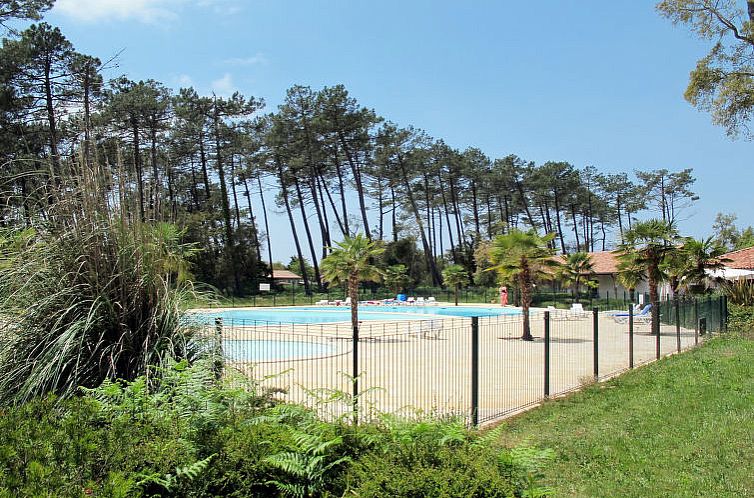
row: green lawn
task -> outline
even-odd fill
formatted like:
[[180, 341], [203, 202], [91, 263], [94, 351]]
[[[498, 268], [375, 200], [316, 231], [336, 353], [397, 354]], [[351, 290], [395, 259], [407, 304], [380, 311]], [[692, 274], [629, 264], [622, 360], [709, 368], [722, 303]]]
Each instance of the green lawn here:
[[528, 441], [537, 446], [554, 448], [558, 456], [546, 471], [545, 482], [557, 488], [557, 496], [598, 497], [754, 497], [754, 340], [732, 335], [711, 340], [705, 346], [691, 352], [666, 359], [606, 383], [593, 386], [568, 398], [552, 402], [505, 423], [503, 442], [507, 445]]

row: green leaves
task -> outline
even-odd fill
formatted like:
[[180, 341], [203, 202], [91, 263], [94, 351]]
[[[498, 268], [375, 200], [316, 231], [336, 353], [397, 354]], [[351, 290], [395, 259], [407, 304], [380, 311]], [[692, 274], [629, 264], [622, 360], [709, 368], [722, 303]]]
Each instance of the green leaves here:
[[691, 72], [688, 86], [684, 97], [693, 105], [712, 114], [713, 122], [724, 127], [730, 137], [736, 137], [741, 133], [752, 136], [748, 126], [754, 107], [754, 74], [751, 61], [754, 54], [754, 29], [752, 4], [748, 1], [749, 12], [744, 12], [737, 0], [726, 0], [711, 2], [707, 0], [663, 0], [657, 4], [658, 12], [676, 24], [684, 24], [700, 38], [715, 42], [707, 56], [699, 60]]
[[369, 241], [363, 234], [359, 233], [352, 237], [345, 237], [342, 242], [337, 242], [331, 253], [322, 262], [323, 277], [326, 281], [337, 284], [347, 283], [350, 279], [355, 278], [359, 281], [379, 281], [382, 275], [378, 268], [371, 264], [371, 260], [383, 253], [384, 249], [378, 242]]

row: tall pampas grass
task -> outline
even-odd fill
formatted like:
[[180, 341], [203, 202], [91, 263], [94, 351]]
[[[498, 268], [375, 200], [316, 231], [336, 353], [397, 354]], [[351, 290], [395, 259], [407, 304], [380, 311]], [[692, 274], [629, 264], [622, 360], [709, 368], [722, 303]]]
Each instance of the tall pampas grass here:
[[50, 391], [68, 397], [81, 386], [93, 388], [106, 379], [132, 379], [160, 369], [149, 369], [151, 365], [163, 365], [176, 358], [191, 358], [200, 353], [193, 326], [183, 318], [186, 304], [196, 297], [187, 275], [186, 257], [195, 249], [181, 243], [181, 233], [173, 225], [156, 221], [145, 221], [133, 212], [134, 203], [124, 173], [112, 175], [97, 166], [87, 166], [82, 160], [79, 174], [53, 187], [49, 209], [33, 228], [0, 231], [0, 403], [18, 403]]

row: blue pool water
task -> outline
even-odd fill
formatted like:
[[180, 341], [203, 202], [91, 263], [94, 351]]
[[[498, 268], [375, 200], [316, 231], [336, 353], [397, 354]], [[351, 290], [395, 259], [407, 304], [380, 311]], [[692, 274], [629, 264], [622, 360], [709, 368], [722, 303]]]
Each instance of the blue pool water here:
[[[350, 308], [345, 306], [339, 307], [329, 306], [311, 307], [263, 308], [240, 309], [212, 312], [203, 312], [200, 316], [210, 322], [217, 317], [221, 317], [224, 321], [235, 322], [263, 322], [309, 324], [345, 322], [350, 322]], [[520, 310], [508, 308], [448, 306], [379, 306], [361, 305], [359, 309], [359, 320], [424, 320], [436, 315], [445, 316], [467, 317], [478, 316], [483, 317], [520, 314]]]
[[256, 362], [291, 360], [329, 356], [335, 353], [335, 347], [331, 345], [313, 342], [303, 341], [246, 340], [223, 340], [223, 353], [230, 360]]

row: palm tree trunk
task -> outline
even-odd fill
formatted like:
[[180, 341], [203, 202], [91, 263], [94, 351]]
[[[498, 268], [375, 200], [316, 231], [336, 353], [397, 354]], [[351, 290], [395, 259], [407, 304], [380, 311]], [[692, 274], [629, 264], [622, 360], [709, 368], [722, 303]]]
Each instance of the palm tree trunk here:
[[648, 268], [648, 281], [650, 297], [652, 324], [652, 335], [659, 335], [660, 328], [659, 320], [660, 316], [659, 309], [659, 301], [658, 296], [657, 283], [653, 275], [655, 274], [657, 268], [652, 267]]
[[533, 336], [531, 335], [530, 322], [531, 287], [531, 276], [528, 264], [524, 263], [522, 266], [522, 270], [520, 278], [521, 290], [521, 297], [523, 324], [523, 333], [521, 339], [527, 341], [533, 341]]

